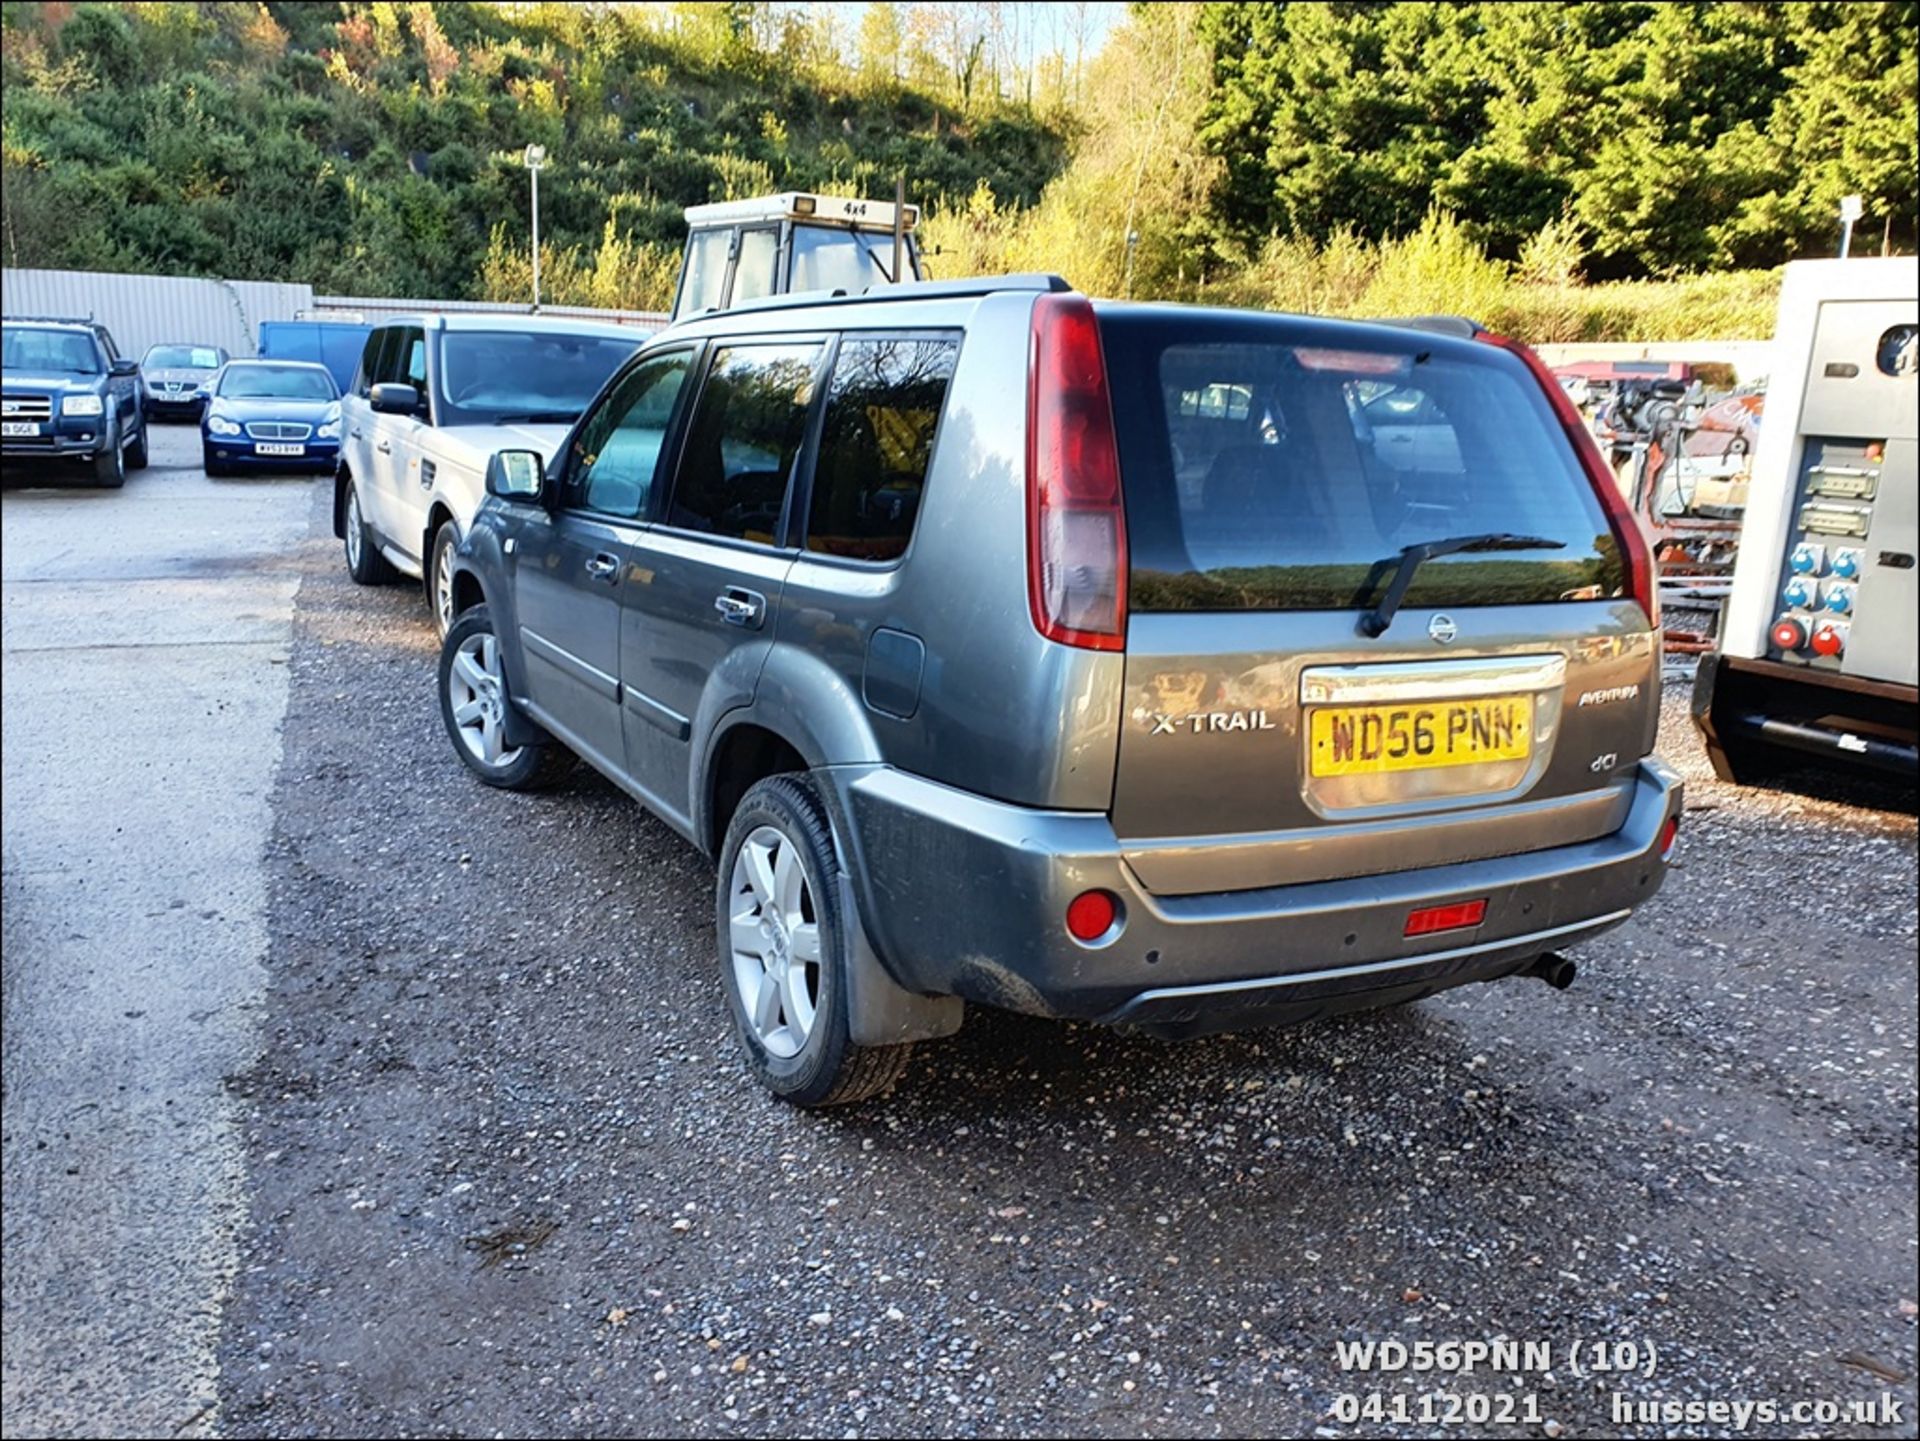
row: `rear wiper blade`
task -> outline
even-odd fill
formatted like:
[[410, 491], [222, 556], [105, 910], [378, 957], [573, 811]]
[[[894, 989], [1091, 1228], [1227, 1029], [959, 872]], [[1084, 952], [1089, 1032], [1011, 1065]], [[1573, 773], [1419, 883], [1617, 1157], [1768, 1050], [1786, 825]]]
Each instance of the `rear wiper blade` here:
[[525, 423], [569, 423], [578, 418], [578, 412], [563, 410], [548, 410], [501, 414], [494, 417], [492, 423], [496, 424]]
[[1484, 533], [1451, 537], [1408, 545], [1384, 563], [1395, 565], [1392, 581], [1378, 605], [1362, 616], [1359, 625], [1362, 633], [1371, 638], [1378, 637], [1388, 629], [1402, 604], [1415, 572], [1425, 561], [1452, 554], [1468, 552], [1565, 548], [1565, 542], [1548, 538], [1510, 533]]

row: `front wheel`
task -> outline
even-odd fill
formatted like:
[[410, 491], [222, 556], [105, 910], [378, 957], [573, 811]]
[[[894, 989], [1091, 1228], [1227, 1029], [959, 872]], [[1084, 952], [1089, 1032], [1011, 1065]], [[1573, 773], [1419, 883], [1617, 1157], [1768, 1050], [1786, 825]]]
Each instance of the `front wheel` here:
[[460, 757], [483, 782], [506, 790], [541, 790], [562, 780], [576, 764], [572, 753], [552, 738], [512, 746], [506, 739], [506, 722], [512, 701], [502, 660], [500, 642], [493, 629], [489, 609], [482, 605], [466, 610], [444, 638], [439, 665], [439, 688], [443, 723]]
[[93, 458], [93, 478], [96, 484], [104, 488], [119, 488], [124, 485], [126, 477], [126, 460], [121, 444], [121, 438], [116, 424], [105, 438], [105, 447]]
[[911, 1044], [862, 1048], [849, 1039], [847, 933], [839, 902], [839, 867], [830, 826], [810, 781], [802, 775], [780, 775], [761, 780], [748, 791], [732, 820], [721, 852], [717, 892], [718, 949], [730, 1010], [751, 1071], [773, 1094], [796, 1105], [814, 1107], [858, 1102], [886, 1092], [901, 1077], [911, 1053]]
[[143, 418], [138, 434], [126, 449], [126, 467], [130, 470], [143, 470], [149, 465], [148, 438], [148, 422]]
[[394, 575], [391, 565], [379, 551], [363, 516], [355, 483], [348, 481], [343, 531], [346, 563], [351, 577], [357, 584], [370, 586], [389, 583]]

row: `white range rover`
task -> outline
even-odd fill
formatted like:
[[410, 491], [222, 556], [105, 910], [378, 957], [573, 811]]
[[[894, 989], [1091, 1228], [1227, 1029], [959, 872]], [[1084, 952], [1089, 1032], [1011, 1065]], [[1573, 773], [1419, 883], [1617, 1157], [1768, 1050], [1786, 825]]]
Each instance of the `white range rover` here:
[[484, 476], [489, 458], [500, 449], [532, 449], [549, 459], [608, 377], [650, 334], [636, 327], [505, 314], [395, 316], [374, 328], [366, 343], [353, 386], [342, 402], [344, 425], [333, 507], [334, 533], [343, 540], [349, 573], [360, 584], [381, 584], [401, 576], [423, 580], [441, 633], [451, 624], [451, 558], [485, 495]]

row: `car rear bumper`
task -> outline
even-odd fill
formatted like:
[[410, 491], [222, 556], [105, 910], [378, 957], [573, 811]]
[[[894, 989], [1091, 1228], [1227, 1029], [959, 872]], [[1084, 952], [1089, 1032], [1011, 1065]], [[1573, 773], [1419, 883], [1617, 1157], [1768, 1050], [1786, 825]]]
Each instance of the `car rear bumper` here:
[[[1593, 936], [1627, 919], [1662, 883], [1661, 835], [1682, 804], [1682, 783], [1664, 763], [1651, 756], [1640, 764], [1624, 825], [1608, 836], [1524, 854], [1354, 878], [1199, 895], [1155, 896], [1138, 883], [1105, 816], [1011, 807], [883, 767], [831, 768], [823, 772], [849, 856], [864, 923], [876, 951], [903, 987], [1031, 1013], [1106, 1022], [1175, 1035], [1301, 1020], [1339, 1010], [1408, 1000], [1448, 986], [1517, 973], [1542, 954]], [[1124, 924], [1093, 946], [1074, 941], [1063, 927], [1068, 902], [1089, 888], [1109, 890], [1119, 902]], [[1487, 910], [1480, 926], [1410, 939], [1404, 934], [1410, 910], [1482, 899]]]

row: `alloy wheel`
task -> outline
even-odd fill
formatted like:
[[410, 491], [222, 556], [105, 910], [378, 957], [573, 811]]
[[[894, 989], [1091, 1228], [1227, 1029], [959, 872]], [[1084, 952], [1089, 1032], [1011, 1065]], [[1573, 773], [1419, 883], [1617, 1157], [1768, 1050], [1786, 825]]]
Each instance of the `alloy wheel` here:
[[739, 996], [755, 1036], [770, 1055], [788, 1059], [801, 1051], [815, 1025], [821, 996], [821, 948], [818, 915], [797, 846], [777, 828], [763, 825], [750, 833], [735, 856], [730, 880], [728, 949]]
[[497, 637], [481, 631], [462, 640], [450, 669], [449, 684], [452, 711], [461, 741], [473, 757], [491, 769], [509, 765], [519, 756], [519, 747], [506, 747], [504, 736], [506, 690]]

